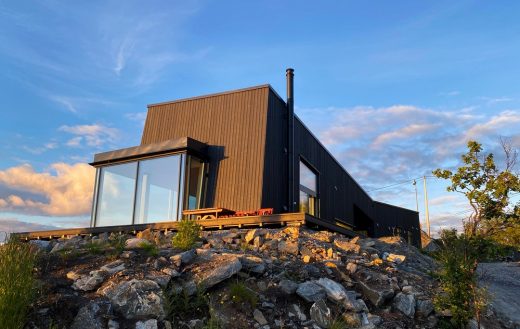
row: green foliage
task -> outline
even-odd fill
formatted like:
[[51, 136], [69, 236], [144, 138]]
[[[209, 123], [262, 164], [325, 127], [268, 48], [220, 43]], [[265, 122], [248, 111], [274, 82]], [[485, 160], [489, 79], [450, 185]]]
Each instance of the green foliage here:
[[80, 256], [80, 252], [77, 249], [73, 248], [63, 248], [58, 251], [58, 253], [64, 261], [74, 259]]
[[28, 309], [35, 295], [35, 279], [33, 275], [33, 270], [36, 260], [36, 253], [29, 244], [21, 243], [13, 238], [4, 245], [0, 247], [0, 305], [1, 327], [8, 329], [18, 329], [24, 326]]
[[147, 255], [155, 257], [158, 256], [159, 252], [158, 246], [153, 243], [147, 241], [139, 244], [139, 247], [143, 249]]
[[242, 282], [236, 282], [229, 285], [230, 291], [230, 295], [232, 302], [237, 304], [241, 304], [245, 303], [250, 305], [251, 307], [255, 307], [258, 302], [258, 298], [255, 292], [250, 289]]
[[223, 328], [219, 319], [216, 315], [214, 310], [210, 308], [209, 313], [210, 313], [210, 317], [207, 322], [203, 327], [203, 329], [219, 329]]
[[126, 244], [127, 237], [125, 234], [119, 233], [112, 233], [109, 238], [109, 244], [113, 247], [114, 247], [117, 253], [120, 254], [124, 251]]
[[104, 247], [102, 243], [98, 242], [91, 241], [85, 245], [85, 250], [86, 248], [88, 252], [93, 255], [99, 255], [103, 253], [103, 247]]
[[209, 299], [202, 288], [198, 287], [196, 292], [193, 296], [187, 293], [186, 289], [182, 289], [182, 291], [178, 291], [174, 288], [170, 287], [164, 291], [166, 317], [175, 324], [177, 321], [191, 319], [196, 316], [206, 316], [209, 309]]
[[467, 143], [468, 152], [462, 156], [463, 165], [455, 171], [438, 169], [432, 172], [437, 177], [451, 180], [451, 184], [446, 190], [461, 193], [466, 196], [473, 210], [465, 225], [465, 231], [467, 235], [474, 235], [479, 234], [492, 235], [494, 230], [487, 231], [482, 220], [498, 219], [503, 222], [513, 218], [517, 223], [520, 219], [520, 204], [511, 208], [510, 201], [511, 193], [520, 192], [520, 177], [512, 171], [516, 162], [517, 152], [510, 147], [505, 141], [501, 140], [506, 160], [504, 169], [499, 169], [495, 163], [493, 154], [482, 155], [482, 145], [474, 140]]
[[449, 324], [454, 328], [464, 328], [468, 321], [472, 318], [480, 319], [480, 315], [486, 304], [486, 298], [485, 291], [478, 287], [476, 273], [478, 262], [489, 257], [494, 252], [493, 248], [494, 244], [483, 238], [478, 236], [457, 235], [456, 230], [443, 230], [440, 235], [441, 249], [433, 254], [440, 263], [441, 268], [435, 275], [439, 280], [442, 293], [437, 296], [434, 301], [438, 309], [443, 310], [448, 310], [453, 314]]
[[330, 324], [329, 329], [345, 329], [349, 328], [343, 319], [337, 318]]
[[183, 220], [178, 223], [177, 233], [172, 239], [172, 246], [179, 249], [183, 250], [187, 250], [192, 249], [195, 245], [200, 236], [201, 226], [194, 220]]

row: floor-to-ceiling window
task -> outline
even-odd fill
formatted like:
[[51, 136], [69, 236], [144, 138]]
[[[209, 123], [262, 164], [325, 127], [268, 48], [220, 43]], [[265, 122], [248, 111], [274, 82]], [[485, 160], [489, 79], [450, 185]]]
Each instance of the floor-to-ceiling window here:
[[177, 220], [181, 193], [181, 180], [180, 174], [182, 155], [175, 155], [171, 156], [139, 161], [139, 170], [137, 191], [136, 195], [135, 218], [134, 223], [138, 224], [152, 222], [160, 222]]
[[132, 223], [132, 219], [134, 203], [134, 193], [136, 181], [137, 162], [109, 166], [100, 168], [98, 194], [97, 201], [96, 222], [96, 226], [101, 226], [124, 225]]
[[197, 209], [202, 206], [205, 177], [205, 163], [198, 158], [183, 153], [171, 155], [145, 159], [119, 164], [104, 166], [98, 169], [97, 182], [93, 216], [93, 226], [109, 226], [171, 221], [179, 220], [182, 216], [182, 209]]
[[299, 169], [300, 173], [299, 177], [300, 179], [300, 183], [299, 208], [300, 212], [304, 212], [314, 216], [318, 216], [318, 185], [317, 176], [315, 172], [307, 166], [304, 162], [300, 160], [300, 164]]

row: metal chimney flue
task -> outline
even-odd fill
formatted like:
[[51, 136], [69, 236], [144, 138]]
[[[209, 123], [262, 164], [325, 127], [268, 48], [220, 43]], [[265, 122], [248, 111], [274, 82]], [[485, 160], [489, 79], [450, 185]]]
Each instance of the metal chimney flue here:
[[295, 189], [294, 182], [295, 182], [294, 175], [295, 162], [294, 151], [294, 69], [290, 68], [286, 69], [287, 93], [287, 108], [288, 118], [287, 122], [288, 146], [288, 212], [295, 212], [295, 202], [294, 193]]

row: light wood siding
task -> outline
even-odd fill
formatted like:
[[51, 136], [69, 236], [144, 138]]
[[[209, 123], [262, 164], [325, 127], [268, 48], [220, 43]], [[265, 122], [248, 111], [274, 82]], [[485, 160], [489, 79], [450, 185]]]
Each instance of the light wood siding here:
[[252, 210], [261, 208], [262, 200], [265, 143], [266, 135], [268, 95], [270, 87], [266, 85], [237, 91], [153, 105], [149, 106], [147, 117], [141, 143], [143, 145], [170, 139], [188, 136], [204, 143], [208, 144], [208, 156], [210, 160], [210, 174], [208, 178], [208, 193], [205, 207], [223, 207], [235, 210]]

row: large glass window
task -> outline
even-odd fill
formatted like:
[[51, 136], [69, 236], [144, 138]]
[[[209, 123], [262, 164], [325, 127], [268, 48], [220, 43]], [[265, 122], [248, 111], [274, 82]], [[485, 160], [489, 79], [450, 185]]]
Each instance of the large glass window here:
[[203, 203], [203, 197], [205, 178], [205, 163], [194, 157], [182, 154], [146, 159], [133, 162], [102, 167], [98, 168], [96, 192], [93, 215], [93, 226], [108, 226], [136, 224], [158, 222], [175, 221], [181, 218], [183, 209], [199, 209]]
[[174, 155], [172, 156], [139, 161], [139, 168], [138, 183], [136, 197], [135, 219], [134, 223], [139, 224], [143, 223], [171, 221], [177, 220], [178, 214], [180, 184], [181, 155]]
[[137, 162], [104, 167], [100, 169], [98, 193], [97, 203], [96, 226], [128, 225], [132, 223], [132, 219], [134, 200], [134, 195], [136, 180]]
[[299, 208], [300, 212], [307, 213], [314, 216], [318, 216], [318, 195], [317, 176], [314, 171], [307, 166], [304, 162], [300, 161], [300, 185]]

